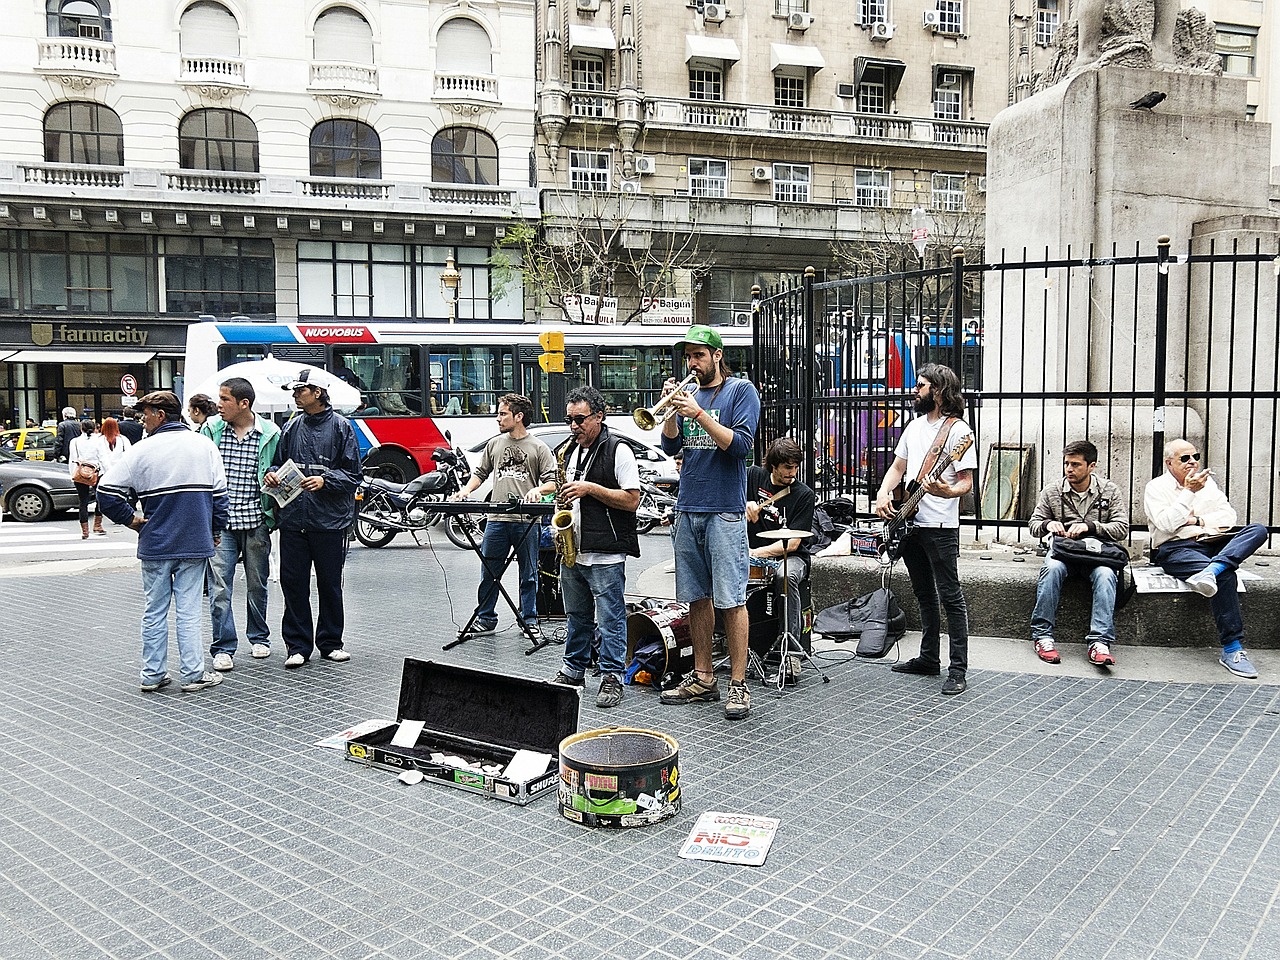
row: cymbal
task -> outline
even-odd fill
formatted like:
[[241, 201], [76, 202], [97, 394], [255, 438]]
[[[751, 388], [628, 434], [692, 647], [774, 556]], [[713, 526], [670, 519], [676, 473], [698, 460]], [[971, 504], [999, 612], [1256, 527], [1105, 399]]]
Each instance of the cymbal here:
[[814, 535], [812, 531], [784, 528], [774, 530], [761, 532], [758, 536], [763, 539], [776, 540], [780, 540], [801, 539], [810, 538]]

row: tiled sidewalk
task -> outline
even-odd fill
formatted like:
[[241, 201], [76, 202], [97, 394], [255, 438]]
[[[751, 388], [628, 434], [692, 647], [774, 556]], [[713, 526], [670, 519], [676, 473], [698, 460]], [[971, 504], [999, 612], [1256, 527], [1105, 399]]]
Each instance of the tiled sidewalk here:
[[[69, 581], [8, 579], [5, 593], [53, 622], [10, 619], [0, 639], [0, 750], [0, 958], [205, 958], [526, 957], [815, 958], [827, 957], [1224, 958], [1280, 956], [1279, 691], [1274, 686], [1173, 684], [976, 672], [964, 697], [941, 698], [937, 681], [891, 675], [883, 664], [833, 663], [828, 686], [810, 676], [780, 699], [756, 687], [753, 718], [730, 725], [715, 704], [663, 708], [648, 690], [629, 689], [620, 709], [599, 712], [589, 686], [580, 727], [626, 724], [663, 730], [680, 740], [685, 807], [678, 819], [653, 827], [619, 832], [586, 830], [558, 817], [554, 796], [521, 808], [426, 784], [410, 788], [311, 743], [357, 719], [394, 713], [402, 658], [414, 656], [548, 678], [559, 664], [556, 647], [527, 658], [513, 630], [441, 654], [450, 617], [435, 568], [353, 551], [348, 578], [350, 662], [283, 671], [280, 649], [266, 662], [242, 657], [220, 687], [196, 695], [136, 691], [140, 602], [136, 571], [88, 573]], [[711, 809], [779, 816], [783, 825], [763, 868], [680, 861], [675, 852], [699, 812]], [[459, 566], [449, 571], [455, 614], [467, 615], [475, 580]]]

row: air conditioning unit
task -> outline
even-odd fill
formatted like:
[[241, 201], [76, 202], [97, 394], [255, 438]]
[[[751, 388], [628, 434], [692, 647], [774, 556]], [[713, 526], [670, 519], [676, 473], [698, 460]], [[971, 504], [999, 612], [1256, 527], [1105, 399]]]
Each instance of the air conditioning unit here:
[[654, 158], [650, 156], [637, 156], [634, 160], [634, 170], [637, 175], [653, 175], [656, 171], [656, 163]]
[[735, 311], [733, 315], [733, 326], [750, 326], [752, 317], [751, 311], [747, 310], [743, 311]]
[[940, 84], [943, 86], [958, 86], [961, 82], [961, 75], [957, 72], [943, 72], [940, 76]]
[[788, 29], [796, 31], [805, 31], [811, 26], [814, 20], [814, 15], [806, 12], [796, 12], [790, 14], [788, 18]]
[[856, 88], [854, 83], [837, 83], [837, 96], [841, 98], [854, 98], [856, 95]]
[[923, 13], [923, 27], [930, 29], [938, 29], [941, 23], [941, 16], [938, 10], [934, 9], [932, 10], [925, 10]]
[[984, 194], [987, 190], [987, 176], [979, 176], [977, 179], [977, 191]]
[[633, 194], [640, 192], [641, 185], [639, 180], [622, 179], [619, 184], [619, 188], [622, 193]]
[[98, 24], [79, 23], [77, 26], [77, 37], [84, 39], [89, 39], [102, 40], [102, 27]]
[[728, 14], [727, 7], [723, 4], [717, 4], [709, 3], [704, 5], [703, 10], [703, 19], [707, 22], [721, 23], [727, 18]]
[[600, 0], [577, 0], [576, 6], [579, 11], [590, 12], [597, 12], [600, 8]]
[[766, 181], [771, 180], [772, 176], [771, 166], [765, 165], [756, 165], [752, 167], [751, 174], [753, 180], [758, 181]]
[[893, 38], [895, 29], [895, 25], [889, 22], [881, 21], [871, 25], [870, 33], [872, 41], [887, 41]]

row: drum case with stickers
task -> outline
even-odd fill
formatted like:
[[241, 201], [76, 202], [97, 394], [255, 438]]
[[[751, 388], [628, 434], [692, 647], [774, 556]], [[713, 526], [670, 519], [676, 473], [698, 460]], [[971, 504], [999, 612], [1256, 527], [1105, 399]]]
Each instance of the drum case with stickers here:
[[[347, 759], [396, 772], [419, 769], [424, 778], [520, 805], [556, 789], [559, 780], [558, 751], [560, 742], [577, 731], [580, 701], [579, 690], [574, 687], [408, 658], [404, 662], [396, 722], [347, 743]], [[433, 764], [431, 753], [455, 754], [506, 766], [520, 748], [548, 754], [553, 758], [546, 772], [523, 782], [505, 779], [501, 774], [487, 774]], [[426, 721], [415, 745], [408, 747], [392, 745], [400, 720]]]

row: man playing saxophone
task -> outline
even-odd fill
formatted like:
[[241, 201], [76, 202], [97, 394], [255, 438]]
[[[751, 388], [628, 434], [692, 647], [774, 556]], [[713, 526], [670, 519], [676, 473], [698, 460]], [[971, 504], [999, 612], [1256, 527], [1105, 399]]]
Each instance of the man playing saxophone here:
[[564, 529], [557, 534], [561, 589], [567, 620], [567, 632], [563, 665], [552, 682], [583, 687], [597, 626], [601, 636], [599, 663], [602, 678], [595, 704], [604, 709], [620, 704], [626, 651], [625, 558], [640, 556], [635, 514], [640, 500], [640, 480], [633, 450], [604, 424], [605, 404], [601, 393], [586, 385], [568, 392], [565, 421], [573, 436], [557, 450], [558, 474], [557, 503], [562, 510], [576, 514], [572, 523], [557, 523], [566, 527], [573, 541], [567, 543]]

